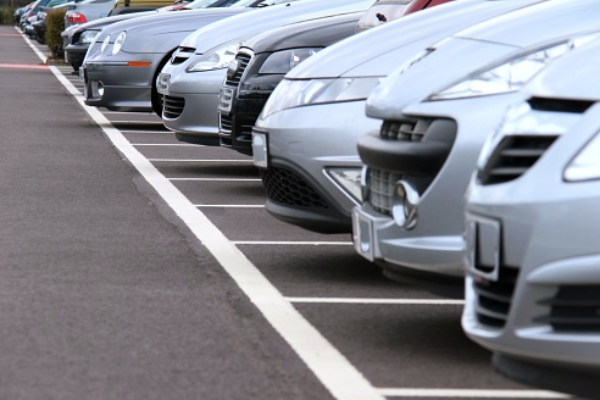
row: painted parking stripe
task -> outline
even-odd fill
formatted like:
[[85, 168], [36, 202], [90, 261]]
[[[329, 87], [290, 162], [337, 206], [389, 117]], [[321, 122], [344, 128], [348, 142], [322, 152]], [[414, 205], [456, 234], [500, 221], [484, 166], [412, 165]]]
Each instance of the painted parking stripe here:
[[379, 393], [387, 397], [426, 398], [436, 397], [441, 398], [467, 398], [490, 399], [506, 399], [510, 398], [521, 399], [562, 399], [571, 398], [572, 396], [556, 392], [539, 390], [487, 390], [465, 389], [424, 389], [382, 388], [378, 389]]
[[92, 119], [97, 122], [111, 142], [175, 212], [198, 239], [210, 252], [271, 325], [281, 336], [315, 375], [335, 399], [342, 400], [381, 400], [385, 399], [355, 367], [313, 326], [284, 297], [227, 237], [167, 179], [156, 168], [153, 164], [131, 145], [119, 130], [113, 127], [103, 114], [95, 108], [86, 106], [82, 97], [57, 68], [49, 67], [56, 77], [76, 99]]
[[[25, 35], [22, 35], [23, 38], [30, 47], [38, 57], [39, 57], [43, 64], [47, 64], [48, 58], [48, 57], [39, 50]], [[20, 33], [17, 27], [14, 27], [16, 31]]]
[[314, 246], [325, 245], [329, 246], [334, 245], [341, 245], [345, 246], [352, 245], [352, 242], [330, 241], [232, 241], [233, 244], [240, 245], [297, 245]]
[[261, 179], [257, 178], [166, 178], [172, 181], [177, 181], [186, 182], [184, 181], [197, 182], [261, 182]]
[[22, 64], [4, 63], [0, 63], [0, 68], [24, 69], [42, 69], [47, 70], [48, 66], [44, 65], [28, 64]]
[[287, 300], [293, 303], [333, 304], [381, 304], [404, 305], [464, 305], [464, 300], [432, 299], [388, 299], [366, 298], [316, 298], [312, 297], [308, 298], [300, 297], [286, 297]]
[[226, 205], [217, 205], [211, 204], [213, 205], [203, 204], [196, 204], [195, 207], [200, 208], [263, 208], [266, 206], [262, 205], [232, 205], [234, 204]]
[[147, 159], [148, 161], [153, 162], [221, 162], [226, 163], [230, 162], [237, 163], [252, 163], [252, 160], [227, 159], [162, 159], [155, 158], [151, 159]]

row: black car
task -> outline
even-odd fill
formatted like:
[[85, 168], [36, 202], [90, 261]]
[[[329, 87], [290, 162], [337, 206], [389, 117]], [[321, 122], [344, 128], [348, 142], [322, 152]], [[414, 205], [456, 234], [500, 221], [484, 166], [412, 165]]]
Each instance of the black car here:
[[251, 38], [241, 46], [234, 60], [229, 67], [226, 79], [222, 88], [218, 110], [219, 114], [219, 134], [221, 145], [238, 151], [245, 154], [251, 154], [252, 129], [268, 98], [287, 72], [300, 62], [322, 49], [355, 33], [357, 23], [365, 12], [360, 12], [318, 19], [290, 25], [269, 31]]

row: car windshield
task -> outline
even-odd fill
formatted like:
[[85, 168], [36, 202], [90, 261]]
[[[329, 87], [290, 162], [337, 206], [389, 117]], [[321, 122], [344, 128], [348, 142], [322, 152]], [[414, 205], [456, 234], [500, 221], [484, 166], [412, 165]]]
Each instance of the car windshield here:
[[226, 6], [230, 4], [227, 3], [234, 3], [235, 1], [236, 0], [232, 0], [223, 2], [223, 0], [196, 0], [187, 4], [185, 8], [196, 9], [203, 8], [207, 8], [214, 5], [222, 6]]

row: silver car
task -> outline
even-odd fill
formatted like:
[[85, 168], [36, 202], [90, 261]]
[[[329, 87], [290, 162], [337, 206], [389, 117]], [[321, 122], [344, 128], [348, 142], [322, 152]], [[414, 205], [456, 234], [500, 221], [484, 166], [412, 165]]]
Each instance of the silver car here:
[[378, 263], [387, 277], [406, 282], [416, 282], [444, 296], [464, 297], [463, 236], [464, 193], [483, 143], [499, 124], [506, 107], [524, 96], [516, 91], [555, 60], [594, 37], [600, 26], [595, 16], [600, 10], [600, 3], [594, 0], [552, 0], [507, 14], [468, 29], [432, 46], [395, 72], [372, 94], [367, 103], [367, 115], [384, 120], [380, 132], [360, 138], [357, 149], [365, 165], [364, 202], [353, 214], [355, 248], [359, 254]]
[[199, 144], [219, 145], [217, 107], [219, 103], [219, 95], [229, 62], [234, 59], [238, 47], [244, 39], [262, 32], [289, 24], [321, 17], [367, 10], [374, 0], [304, 0], [271, 7], [251, 15], [243, 15], [200, 29], [184, 41], [169, 63], [163, 68], [157, 83], [159, 93], [163, 94], [165, 108], [162, 116], [164, 125], [175, 133], [180, 140]]
[[103, 29], [87, 52], [80, 75], [85, 82], [84, 98], [87, 105], [101, 107], [119, 111], [144, 111], [161, 110], [162, 104], [156, 92], [155, 82], [160, 69], [170, 58], [174, 51], [185, 37], [200, 27], [250, 10], [246, 7], [227, 7], [164, 13], [141, 17], [115, 23]]
[[270, 97], [254, 129], [254, 150], [255, 164], [260, 167], [268, 197], [266, 208], [269, 213], [279, 219], [315, 231], [325, 233], [351, 232], [351, 211], [361, 200], [359, 178], [362, 165], [356, 150], [356, 140], [365, 133], [379, 128], [381, 122], [366, 117], [364, 113], [366, 98], [379, 81], [401, 64], [436, 41], [471, 25], [537, 1], [506, 0], [502, 1], [472, 0], [460, 0], [421, 11], [352, 37], [328, 47], [304, 62], [289, 73]]
[[600, 318], [598, 314], [600, 303], [600, 250], [597, 239], [600, 234], [600, 102], [600, 40], [556, 62], [527, 87], [527, 99], [512, 106], [505, 115], [503, 125], [487, 142], [481, 155], [467, 195], [466, 239], [468, 248], [465, 256], [468, 272], [466, 283], [466, 303], [462, 320], [463, 328], [469, 337], [494, 352], [494, 365], [500, 372], [521, 382], [591, 398], [600, 398]]

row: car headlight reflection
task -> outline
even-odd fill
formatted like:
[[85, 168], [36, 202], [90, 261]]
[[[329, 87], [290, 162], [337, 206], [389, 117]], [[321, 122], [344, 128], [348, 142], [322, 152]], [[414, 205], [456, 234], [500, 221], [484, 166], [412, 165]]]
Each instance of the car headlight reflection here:
[[600, 33], [595, 33], [577, 37], [518, 57], [495, 67], [470, 77], [438, 93], [431, 95], [427, 100], [444, 100], [457, 99], [506, 93], [518, 91], [529, 82], [532, 78], [558, 58], [577, 48], [578, 48], [599, 37]]
[[325, 79], [297, 80], [291, 80], [285, 79], [279, 83], [267, 102], [264, 107], [261, 116], [262, 120], [266, 118], [270, 115], [286, 109], [308, 105], [360, 100], [365, 100], [380, 81], [380, 78], [368, 77], [370, 78], [347, 78]]
[[234, 60], [236, 54], [240, 43], [240, 39], [232, 41], [220, 45], [212, 49], [200, 56], [196, 56], [196, 60], [192, 62], [190, 66], [187, 68], [187, 72], [203, 72], [227, 68], [230, 62]]
[[270, 55], [261, 67], [258, 74], [284, 74], [288, 72], [303, 61], [315, 54], [322, 49], [318, 48], [300, 48], [298, 49], [294, 49], [275, 52]]
[[100, 31], [94, 30], [87, 30], [82, 32], [80, 36], [79, 35], [78, 43], [83, 44], [89, 44], [91, 45], [95, 40], [98, 35], [99, 35]]
[[127, 36], [125, 31], [124, 31], [119, 34], [115, 40], [115, 42], [112, 49], [112, 55], [117, 55], [121, 50], [125, 41]]

